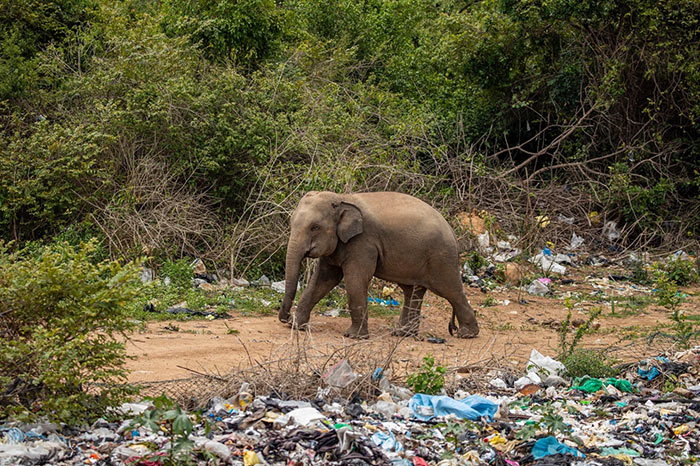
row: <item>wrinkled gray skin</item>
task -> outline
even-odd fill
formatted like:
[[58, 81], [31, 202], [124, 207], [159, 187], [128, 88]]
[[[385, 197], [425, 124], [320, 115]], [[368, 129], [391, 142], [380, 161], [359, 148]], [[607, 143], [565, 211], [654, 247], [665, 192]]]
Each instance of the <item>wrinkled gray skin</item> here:
[[[291, 232], [286, 256], [285, 295], [279, 314], [279, 320], [303, 328], [308, 323], [312, 308], [344, 278], [352, 324], [344, 335], [355, 338], [366, 338], [368, 334], [367, 301], [369, 283], [373, 276], [396, 283], [403, 289], [405, 300], [398, 327], [394, 330], [394, 335], [417, 335], [422, 301], [427, 289], [448, 300], [454, 310], [448, 331], [457, 330], [457, 337], [470, 338], [477, 336], [479, 330], [474, 311], [468, 302], [463, 290], [459, 269], [458, 245], [452, 229], [442, 216], [432, 207], [416, 198], [401, 193], [385, 192], [341, 195], [328, 192], [310, 192], [303, 197], [291, 218]], [[306, 257], [320, 258], [318, 265], [300, 299], [293, 320], [290, 312], [296, 293], [301, 261]], [[458, 330], [454, 324], [455, 315], [459, 323]]]

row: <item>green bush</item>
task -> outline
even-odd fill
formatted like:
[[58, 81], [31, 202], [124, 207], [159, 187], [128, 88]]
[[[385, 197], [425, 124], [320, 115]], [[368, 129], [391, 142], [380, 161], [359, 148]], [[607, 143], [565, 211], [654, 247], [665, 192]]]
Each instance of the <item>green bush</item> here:
[[406, 381], [408, 386], [416, 393], [431, 394], [436, 394], [440, 392], [444, 385], [444, 375], [446, 372], [446, 367], [439, 365], [435, 366], [435, 361], [433, 355], [428, 355], [423, 358], [423, 362], [418, 371], [413, 373], [408, 376]]
[[193, 269], [188, 258], [184, 258], [174, 261], [166, 261], [162, 267], [159, 274], [162, 279], [169, 278], [170, 282], [170, 285], [181, 291], [187, 290], [193, 287], [193, 282], [194, 274]]
[[133, 390], [126, 384], [124, 336], [134, 326], [124, 315], [124, 308], [138, 296], [141, 287], [139, 264], [94, 260], [97, 247], [94, 240], [73, 247], [65, 243], [56, 243], [30, 255], [23, 252], [9, 252], [7, 246], [0, 246], [0, 416], [12, 415], [26, 417], [43, 416], [73, 425], [86, 422], [104, 413], [106, 408], [122, 402]]
[[663, 269], [668, 279], [679, 286], [685, 286], [696, 283], [700, 280], [700, 275], [695, 263], [692, 261], [678, 258], [669, 260]]

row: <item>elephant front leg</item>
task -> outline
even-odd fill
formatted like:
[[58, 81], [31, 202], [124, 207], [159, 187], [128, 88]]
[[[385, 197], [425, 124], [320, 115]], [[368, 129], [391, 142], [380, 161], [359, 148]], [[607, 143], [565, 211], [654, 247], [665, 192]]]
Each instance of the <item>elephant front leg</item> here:
[[348, 298], [348, 304], [351, 317], [351, 326], [344, 332], [344, 336], [357, 339], [363, 339], [368, 338], [368, 311], [367, 307], [368, 291], [369, 284], [374, 272], [376, 262], [372, 264], [354, 264], [344, 269], [346, 290]]
[[420, 323], [420, 312], [424, 295], [426, 291], [426, 288], [419, 286], [400, 285], [404, 293], [404, 304], [399, 321], [399, 326], [391, 333], [396, 336], [417, 336]]
[[291, 324], [298, 328], [304, 328], [308, 323], [312, 309], [323, 297], [339, 284], [343, 276], [343, 273], [341, 268], [330, 265], [321, 259], [310, 280], [309, 285], [302, 294], [299, 301]]

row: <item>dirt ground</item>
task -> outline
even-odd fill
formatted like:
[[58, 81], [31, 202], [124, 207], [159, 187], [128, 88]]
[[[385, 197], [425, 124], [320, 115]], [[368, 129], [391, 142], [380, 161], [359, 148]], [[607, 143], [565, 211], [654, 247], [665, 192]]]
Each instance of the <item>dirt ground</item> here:
[[[300, 341], [320, 354], [334, 354], [347, 345], [358, 345], [357, 341], [344, 338], [342, 334], [349, 324], [349, 317], [329, 317], [316, 314], [312, 315], [310, 331], [298, 334], [270, 315], [259, 317], [244, 316], [234, 308], [229, 319], [151, 322], [128, 342], [128, 353], [135, 358], [128, 363], [131, 382], [160, 381], [188, 377], [201, 373], [224, 375], [233, 370], [278, 360], [288, 354], [291, 348]], [[431, 353], [443, 366], [458, 367], [493, 360], [500, 360], [510, 364], [521, 364], [526, 362], [533, 347], [546, 355], [555, 356], [559, 342], [558, 328], [568, 313], [563, 297], [538, 297], [513, 289], [505, 289], [483, 293], [476, 288], [464, 286], [470, 301], [477, 311], [481, 331], [478, 338], [467, 340], [451, 337], [447, 330], [451, 309], [445, 300], [429, 293], [424, 301], [420, 331], [423, 340], [390, 336], [391, 327], [398, 321], [398, 308], [395, 315], [369, 318], [370, 339], [361, 343], [361, 350], [373, 357], [393, 356], [393, 362], [409, 367], [417, 365], [426, 354]], [[615, 344], [615, 355], [623, 360], [634, 360], [656, 351], [655, 347], [646, 343], [642, 336], [670, 323], [668, 311], [654, 304], [649, 305], [631, 315], [618, 311], [614, 316], [608, 303], [584, 302], [573, 310], [572, 320], [585, 320], [592, 306], [603, 306], [598, 329], [583, 339], [587, 346], [607, 347]], [[597, 290], [583, 276], [573, 284], [556, 286], [559, 292], [573, 291], [589, 293]], [[690, 295], [683, 308], [689, 314], [699, 314], [698, 288], [684, 291]], [[623, 287], [616, 288], [614, 282], [604, 292], [609, 295], [622, 294]], [[427, 336], [443, 338], [446, 343], [430, 343]]]

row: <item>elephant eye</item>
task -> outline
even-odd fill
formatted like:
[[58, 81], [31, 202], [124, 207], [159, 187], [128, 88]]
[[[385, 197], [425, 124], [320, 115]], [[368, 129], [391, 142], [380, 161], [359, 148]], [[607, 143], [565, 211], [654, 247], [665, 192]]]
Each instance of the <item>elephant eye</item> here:
[[320, 226], [318, 225], [314, 225], [311, 227], [311, 231], [318, 231], [320, 230]]

